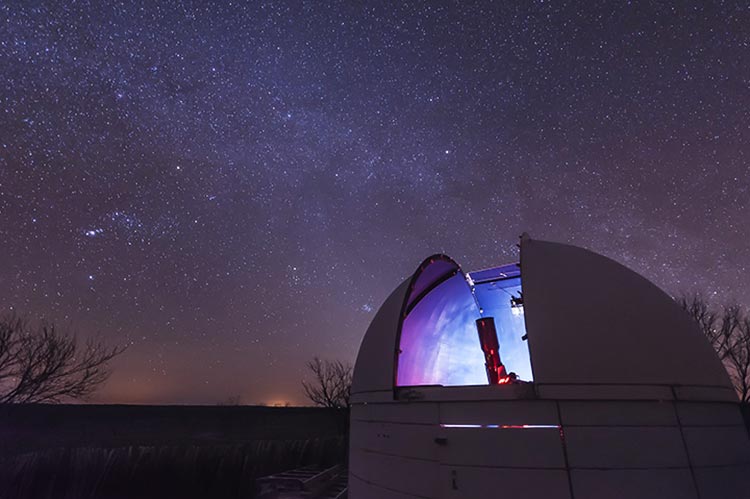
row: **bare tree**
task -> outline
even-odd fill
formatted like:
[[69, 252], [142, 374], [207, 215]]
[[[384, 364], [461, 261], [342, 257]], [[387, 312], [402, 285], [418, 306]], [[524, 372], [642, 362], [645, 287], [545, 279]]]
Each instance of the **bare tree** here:
[[750, 404], [750, 315], [738, 305], [734, 304], [722, 306], [719, 313], [711, 307], [705, 297], [697, 293], [690, 295], [684, 295], [677, 301], [698, 324], [703, 332], [709, 340], [722, 361], [742, 402]]
[[695, 320], [704, 334], [709, 340], [719, 356], [723, 358], [725, 346], [722, 342], [722, 338], [718, 326], [718, 318], [717, 313], [710, 307], [707, 298], [698, 292], [691, 294], [684, 294], [676, 300], [682, 308]]
[[27, 403], [58, 402], [63, 400], [85, 398], [107, 379], [110, 373], [108, 365], [111, 360], [122, 352], [123, 348], [107, 348], [99, 341], [89, 340], [80, 346], [75, 336], [61, 331], [52, 324], [43, 323], [37, 326], [31, 326], [28, 321], [15, 316], [8, 316], [0, 320], [0, 403]]
[[733, 305], [724, 308], [722, 316], [722, 334], [727, 338], [724, 357], [724, 362], [734, 385], [743, 403], [750, 403], [750, 317], [739, 306]]
[[307, 363], [307, 367], [314, 376], [314, 380], [310, 382], [303, 380], [302, 384], [306, 395], [314, 404], [325, 407], [340, 409], [350, 407], [350, 393], [352, 378], [352, 366], [338, 361], [322, 360], [316, 357]]

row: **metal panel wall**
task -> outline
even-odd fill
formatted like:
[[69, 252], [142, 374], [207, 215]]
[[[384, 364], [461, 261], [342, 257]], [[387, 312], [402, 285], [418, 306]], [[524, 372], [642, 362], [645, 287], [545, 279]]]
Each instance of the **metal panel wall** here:
[[571, 475], [575, 499], [698, 499], [689, 469], [653, 469], [649, 470], [572, 470]]
[[471, 499], [498, 498], [519, 499], [523, 498], [558, 499], [571, 499], [567, 476], [565, 470], [537, 470], [481, 468], [441, 466], [440, 471], [440, 499]]

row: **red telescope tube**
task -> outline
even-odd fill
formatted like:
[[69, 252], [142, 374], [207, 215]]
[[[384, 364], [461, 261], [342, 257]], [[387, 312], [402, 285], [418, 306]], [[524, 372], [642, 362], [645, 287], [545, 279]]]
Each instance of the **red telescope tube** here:
[[481, 346], [485, 359], [485, 365], [489, 384], [494, 385], [510, 383], [511, 379], [501, 361], [499, 353], [499, 347], [495, 325], [492, 317], [476, 319], [476, 325]]

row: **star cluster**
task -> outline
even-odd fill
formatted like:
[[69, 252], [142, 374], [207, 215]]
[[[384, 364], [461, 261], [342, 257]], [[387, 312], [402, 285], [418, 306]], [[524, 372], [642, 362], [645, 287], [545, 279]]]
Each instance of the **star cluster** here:
[[299, 382], [312, 355], [353, 361], [364, 330], [387, 294], [429, 254], [445, 251], [470, 271], [515, 260], [519, 234], [588, 246], [639, 271], [671, 293], [699, 290], [719, 300], [750, 304], [750, 166], [750, 10], [742, 2], [659, 4], [608, 2], [585, 5], [561, 2], [311, 2], [173, 3], [10, 2], [0, 9], [0, 306], [67, 325], [85, 335], [99, 334], [109, 343], [129, 346], [97, 400], [106, 402], [213, 403], [238, 395], [247, 403], [279, 400], [303, 402]]

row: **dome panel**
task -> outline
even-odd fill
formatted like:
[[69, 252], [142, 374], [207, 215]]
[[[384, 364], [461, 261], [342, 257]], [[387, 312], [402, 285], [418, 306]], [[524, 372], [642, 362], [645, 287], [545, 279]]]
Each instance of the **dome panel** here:
[[695, 324], [673, 299], [648, 280], [613, 260], [584, 249], [563, 244], [533, 240], [524, 235], [521, 244], [521, 260], [526, 326], [535, 382], [559, 384], [651, 384], [732, 387], [729, 379], [714, 350]]
[[395, 351], [400, 320], [402, 310], [410, 288], [411, 279], [407, 279], [400, 284], [385, 301], [376, 314], [367, 330], [360, 346], [354, 370], [351, 390], [352, 394], [371, 392], [393, 392], [394, 384], [394, 369]]

